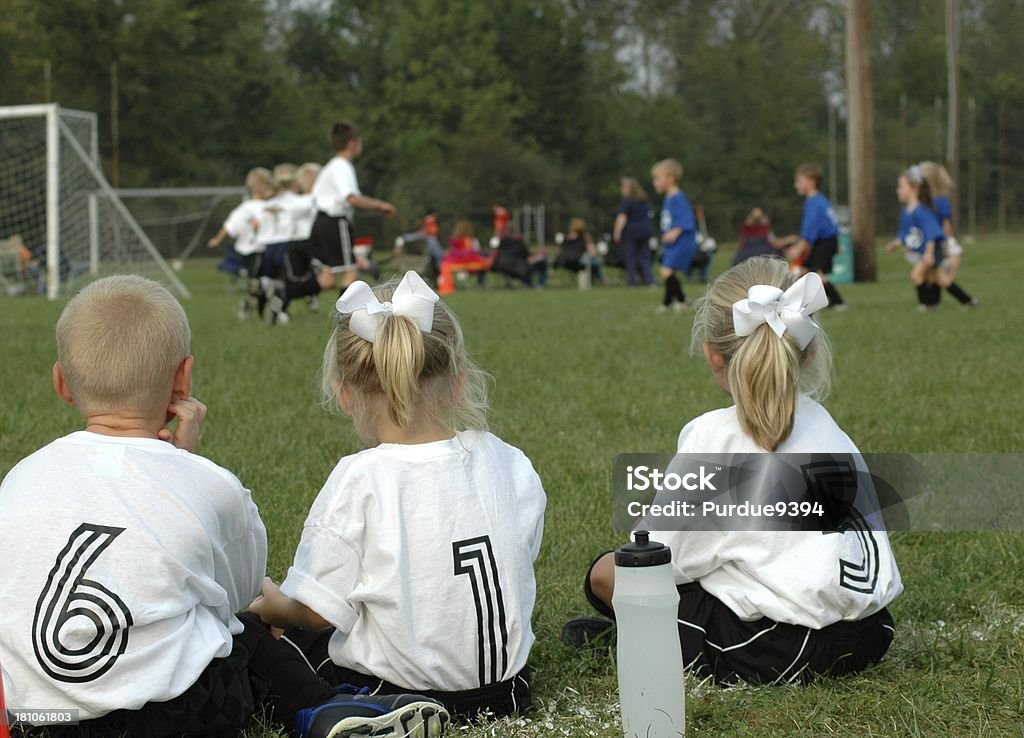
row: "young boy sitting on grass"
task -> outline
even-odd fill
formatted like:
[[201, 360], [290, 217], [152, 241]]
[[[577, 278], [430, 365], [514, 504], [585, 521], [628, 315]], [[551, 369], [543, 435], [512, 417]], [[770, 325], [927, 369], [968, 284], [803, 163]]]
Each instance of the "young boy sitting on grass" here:
[[408, 695], [380, 698], [339, 693], [313, 674], [299, 654], [276, 640], [254, 615], [235, 616], [260, 590], [266, 570], [267, 532], [249, 491], [228, 471], [193, 452], [207, 408], [191, 395], [192, 360], [188, 319], [175, 298], [159, 284], [137, 276], [113, 276], [91, 283], [67, 304], [57, 324], [58, 359], [52, 369], [56, 394], [81, 413], [86, 428], [58, 439], [21, 461], [0, 484], [0, 599], [4, 604], [4, 626], [0, 631], [0, 655], [8, 709], [31, 716], [18, 730], [33, 735], [44, 724], [48, 736], [134, 736], [207, 735], [239, 731], [258, 709], [303, 737], [373, 735], [390, 728], [432, 724], [439, 735], [444, 710], [433, 701]]

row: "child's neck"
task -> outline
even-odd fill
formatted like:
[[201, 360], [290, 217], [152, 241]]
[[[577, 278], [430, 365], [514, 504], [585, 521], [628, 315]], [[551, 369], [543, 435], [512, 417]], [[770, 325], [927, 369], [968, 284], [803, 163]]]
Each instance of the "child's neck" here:
[[103, 411], [88, 413], [85, 417], [86, 426], [85, 430], [97, 434], [117, 437], [158, 438], [158, 431], [166, 425], [166, 419], [161, 415], [151, 415], [141, 411], [125, 410], [123, 411]]
[[809, 199], [819, 194], [819, 190], [815, 188], [811, 188], [806, 192], [805, 196], [808, 200]]
[[682, 191], [677, 183], [671, 183], [666, 189], [665, 193], [666, 197], [670, 197]]
[[449, 440], [456, 435], [445, 426], [432, 422], [414, 422], [401, 428], [387, 420], [383, 420], [376, 429], [376, 436], [378, 443], [409, 445], [421, 444]]
[[919, 200], [915, 197], [910, 197], [905, 204], [905, 208], [907, 212], [912, 212], [919, 204]]

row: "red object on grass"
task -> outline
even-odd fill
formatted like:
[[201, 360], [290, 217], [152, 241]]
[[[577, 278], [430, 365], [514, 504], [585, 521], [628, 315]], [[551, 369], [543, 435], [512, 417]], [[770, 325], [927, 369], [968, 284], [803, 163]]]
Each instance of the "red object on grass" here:
[[10, 734], [7, 719], [7, 713], [5, 704], [3, 687], [2, 670], [0, 670], [0, 738], [10, 738]]

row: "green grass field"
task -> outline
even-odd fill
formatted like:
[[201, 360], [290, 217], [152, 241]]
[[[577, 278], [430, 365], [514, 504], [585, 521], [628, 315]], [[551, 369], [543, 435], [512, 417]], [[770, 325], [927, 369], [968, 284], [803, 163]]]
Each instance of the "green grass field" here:
[[[611, 457], [620, 452], [671, 451], [681, 425], [704, 411], [729, 404], [700, 361], [686, 355], [692, 316], [653, 314], [661, 292], [620, 288], [525, 290], [463, 290], [449, 300], [462, 322], [472, 354], [494, 377], [493, 426], [498, 435], [527, 452], [549, 494], [545, 541], [537, 566], [538, 596], [534, 625], [538, 640], [532, 658], [536, 709], [523, 719], [451, 731], [458, 736], [619, 736], [613, 653], [575, 653], [558, 641], [563, 621], [588, 611], [579, 583], [593, 555], [622, 542], [609, 523]], [[892, 536], [907, 591], [890, 607], [897, 622], [896, 642], [884, 662], [860, 676], [814, 686], [724, 689], [688, 681], [688, 736], [1024, 736], [1024, 533], [897, 533]], [[1024, 452], [1024, 321], [1018, 285], [1024, 272], [1024, 240], [986, 239], [968, 248], [961, 283], [980, 298], [981, 307], [965, 312], [947, 294], [935, 314], [918, 314], [903, 259], [879, 253], [880, 282], [843, 288], [852, 310], [822, 316], [836, 353], [834, 393], [826, 405], [864, 452]], [[317, 391], [319, 362], [329, 327], [329, 303], [315, 316], [296, 304], [292, 325], [238, 324], [226, 279], [207, 262], [184, 271], [194, 296], [186, 305], [194, 331], [196, 393], [210, 408], [199, 451], [232, 470], [252, 489], [270, 533], [270, 575], [282, 577], [294, 551], [308, 507], [338, 458], [359, 448], [346, 420], [319, 409]], [[26, 454], [79, 426], [78, 417], [52, 393], [53, 328], [61, 306], [33, 298], [0, 299], [0, 475]], [[719, 269], [732, 257], [725, 252], [717, 257]], [[687, 285], [692, 298], [702, 288]]]

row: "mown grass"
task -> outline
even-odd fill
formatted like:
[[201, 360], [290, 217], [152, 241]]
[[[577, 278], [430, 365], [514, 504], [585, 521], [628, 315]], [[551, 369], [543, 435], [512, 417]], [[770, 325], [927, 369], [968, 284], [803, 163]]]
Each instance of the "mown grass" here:
[[[537, 292], [499, 288], [460, 291], [449, 300], [461, 319], [474, 358], [494, 376], [493, 417], [497, 434], [526, 451], [543, 479], [549, 498], [545, 542], [537, 565], [538, 597], [534, 625], [539, 640], [532, 656], [536, 709], [523, 719], [463, 727], [456, 736], [618, 736], [613, 654], [573, 652], [558, 641], [563, 621], [588, 610], [579, 583], [592, 556], [621, 542], [609, 523], [609, 473], [612, 456], [623, 451], [671, 451], [680, 426], [699, 413], [728, 403], [701, 363], [686, 354], [692, 316], [653, 314], [660, 292], [601, 287], [585, 293], [565, 288]], [[690, 681], [687, 706], [689, 734], [731, 736], [1024, 736], [1024, 535], [1017, 533], [896, 533], [893, 537], [907, 592], [891, 606], [899, 633], [887, 659], [862, 676], [807, 687], [723, 689]], [[843, 288], [852, 310], [822, 317], [837, 356], [830, 411], [865, 452], [942, 452], [1017, 453], [1024, 450], [1024, 349], [1018, 281], [1024, 272], [1024, 242], [992, 238], [969, 247], [961, 282], [982, 300], [979, 309], [964, 312], [947, 296], [937, 314], [917, 314], [902, 258], [880, 254], [880, 282]], [[318, 368], [329, 325], [329, 304], [316, 316], [296, 305], [293, 325], [277, 328], [236, 322], [233, 309], [237, 296], [207, 262], [188, 268], [184, 275], [195, 296], [186, 304], [194, 332], [196, 394], [211, 407], [200, 451], [234, 471], [252, 488], [270, 533], [270, 574], [280, 578], [289, 564], [307, 508], [338, 458], [359, 448], [347, 422], [318, 407]], [[29, 452], [78, 427], [78, 418], [51, 393], [49, 368], [54, 358], [53, 327], [61, 306], [32, 298], [0, 300], [0, 475]], [[249, 732], [261, 738], [277, 734], [268, 728]], [[964, 490], [983, 503], [984, 490]], [[720, 269], [732, 254], [718, 255]]]

